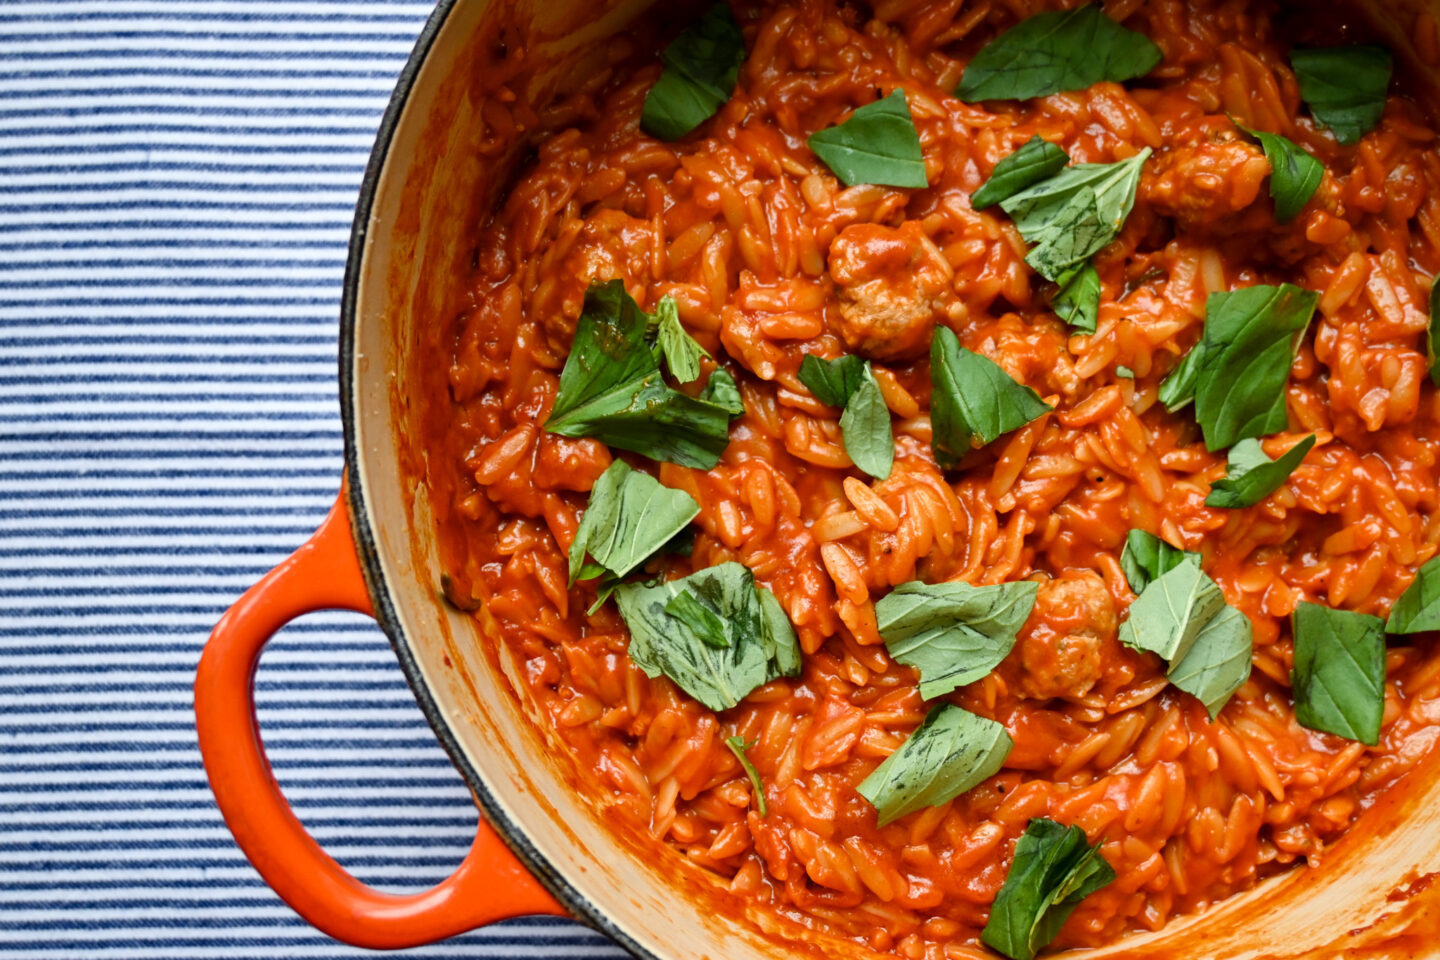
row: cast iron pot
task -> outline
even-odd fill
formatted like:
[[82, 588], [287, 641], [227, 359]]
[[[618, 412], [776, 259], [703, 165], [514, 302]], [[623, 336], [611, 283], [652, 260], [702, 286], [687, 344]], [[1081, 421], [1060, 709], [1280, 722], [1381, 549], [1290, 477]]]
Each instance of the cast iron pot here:
[[[528, 134], [517, 127], [515, 103], [543, 105], [592, 73], [610, 45], [628, 43], [625, 26], [644, 13], [645, 0], [443, 0], [419, 38], [382, 123], [358, 201], [345, 278], [339, 347], [347, 477], [335, 506], [313, 538], [244, 595], [217, 625], [200, 661], [195, 691], [199, 743], [215, 798], [238, 844], [267, 883], [308, 922], [337, 939], [364, 947], [395, 948], [427, 943], [511, 916], [542, 913], [574, 916], [643, 958], [775, 958], [813, 955], [874, 956], [866, 948], [808, 932], [737, 902], [715, 876], [620, 837], [575, 787], [564, 757], [547, 742], [540, 716], [528, 703], [503, 645], [481, 640], [485, 625], [441, 600], [434, 526], [423, 478], [426, 456], [411, 428], [436, 372], [429, 358], [469, 274], [473, 241]], [[399, 897], [374, 891], [351, 877], [312, 840], [285, 803], [264, 754], [255, 719], [252, 673], [271, 634], [297, 616], [320, 609], [348, 609], [374, 615], [389, 636], [421, 708], [471, 788], [484, 815], [473, 848], [454, 875], [426, 893]], [[1085, 955], [1094, 958], [1440, 958], [1440, 835], [1440, 757], [1431, 757], [1368, 813], [1315, 867], [1295, 869], [1204, 913]], [[1411, 38], [1417, 13], [1440, 0], [1378, 0], [1368, 6], [1396, 52], [1416, 64]], [[1417, 65], [1417, 80], [1433, 84], [1435, 65]]]

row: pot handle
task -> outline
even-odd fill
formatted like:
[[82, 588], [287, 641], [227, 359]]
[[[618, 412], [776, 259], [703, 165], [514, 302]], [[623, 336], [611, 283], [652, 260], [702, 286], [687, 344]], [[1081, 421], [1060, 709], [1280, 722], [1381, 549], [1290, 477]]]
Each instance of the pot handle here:
[[217, 804], [237, 843], [267, 884], [305, 920], [336, 939], [366, 948], [402, 948], [436, 941], [492, 922], [527, 914], [567, 915], [561, 906], [523, 867], [482, 816], [473, 846], [455, 873], [430, 890], [412, 895], [392, 895], [373, 890], [352, 877], [310, 837], [285, 800], [264, 754], [255, 715], [253, 677], [262, 648], [275, 632], [301, 614], [326, 609], [346, 609], [374, 616], [358, 561], [343, 486], [336, 503], [311, 539], [241, 596], [215, 627], [199, 661], [194, 692], [199, 747]]

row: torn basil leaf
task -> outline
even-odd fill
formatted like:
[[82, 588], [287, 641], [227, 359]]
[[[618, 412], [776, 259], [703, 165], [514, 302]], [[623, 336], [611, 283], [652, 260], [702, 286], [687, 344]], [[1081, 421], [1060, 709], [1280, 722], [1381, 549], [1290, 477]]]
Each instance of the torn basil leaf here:
[[1330, 129], [1341, 144], [1353, 144], [1376, 126], [1383, 117], [1392, 70], [1391, 51], [1379, 46], [1343, 46], [1291, 51], [1291, 64], [1300, 88], [1301, 96], [1317, 123]]
[[798, 376], [803, 383], [821, 403], [842, 409], [860, 384], [867, 361], [857, 355], [846, 355], [834, 360], [828, 360], [808, 354], [803, 357]]
[[903, 89], [898, 88], [887, 97], [857, 109], [841, 124], [816, 132], [807, 140], [810, 148], [846, 186], [873, 184], [909, 188], [922, 188], [928, 185], [920, 143]]
[[858, 785], [857, 790], [877, 811], [877, 824], [882, 827], [914, 811], [945, 803], [981, 783], [998, 772], [1013, 746], [1013, 741], [1003, 725], [947, 703], [934, 708], [905, 742]]
[[[654, 585], [622, 584], [615, 593], [619, 610], [631, 632], [630, 657], [651, 678], [665, 674], [685, 692], [712, 710], [721, 711], [735, 706], [754, 689], [781, 676], [794, 676], [800, 671], [801, 657], [794, 630], [778, 600], [765, 588], [757, 586], [750, 570], [737, 562], [726, 562], [683, 578]], [[690, 604], [682, 600], [681, 615], [672, 612], [671, 603], [686, 593], [715, 616], [723, 628], [720, 638], [707, 632], [714, 623], [707, 619], [698, 633], [686, 610], [694, 612]]]
[[1211, 295], [1207, 300], [1203, 355], [1195, 389], [1195, 415], [1210, 451], [1227, 447], [1242, 439], [1261, 436], [1287, 429], [1286, 388], [1296, 343], [1309, 325], [1320, 296], [1316, 293], [1288, 284], [1255, 287]]
[[[587, 610], [587, 615], [593, 615], [605, 605], [625, 578], [610, 572], [603, 566], [593, 561], [586, 561], [571, 581], [597, 579], [595, 599]], [[666, 556], [677, 556], [688, 557], [693, 553], [695, 534], [693, 525], [687, 525], [636, 566], [637, 571]]]
[[955, 96], [967, 102], [1006, 99], [1022, 100], [1061, 92], [1085, 89], [1100, 81], [1122, 82], [1149, 74], [1164, 58], [1160, 48], [1145, 35], [1127, 29], [1106, 16], [1099, 4], [1091, 4], [1074, 10], [1043, 13], [1027, 18], [989, 43], [966, 66]]
[[1436, 630], [1440, 630], [1440, 555], [1420, 567], [1411, 583], [1392, 606], [1386, 626], [1387, 633], [1395, 634], [1410, 634]]
[[1033, 818], [1018, 841], [1006, 879], [995, 900], [980, 939], [987, 945], [1014, 960], [1031, 960], [1040, 949], [1051, 943], [1081, 900], [1114, 881], [1117, 873], [1100, 854], [1100, 845], [1091, 846], [1084, 830], [1076, 826], [1067, 827], [1050, 819]]
[[961, 582], [930, 584], [916, 581], [901, 584], [874, 605], [879, 632], [893, 659], [920, 670], [920, 696], [931, 700], [986, 676], [1008, 655], [1034, 606], [1038, 585], [1031, 580], [977, 587]]
[[1171, 663], [1184, 659], [1202, 629], [1225, 605], [1224, 595], [1218, 585], [1201, 570], [1198, 559], [1192, 554], [1185, 557], [1173, 568], [1151, 581], [1130, 606], [1128, 618], [1120, 627], [1119, 639], [1131, 648], [1152, 652]]
[[649, 317], [626, 291], [622, 281], [617, 279], [602, 283], [593, 283], [587, 291], [581, 315], [578, 320], [570, 354], [560, 376], [558, 395], [551, 414], [551, 422], [559, 419], [615, 390], [658, 373], [658, 365], [647, 344]]
[[679, 34], [662, 52], [663, 73], [647, 96], [642, 109], [641, 126], [645, 132], [662, 140], [676, 140], [690, 133], [715, 114], [730, 97], [746, 54], [743, 35], [726, 3], [716, 3], [696, 23]]
[[596, 587], [596, 597], [586, 612], [588, 616], [592, 616], [608, 602], [620, 585], [625, 581], [607, 573], [589, 574], [582, 570], [581, 574], [576, 578], [581, 580], [588, 579], [592, 576], [600, 576], [600, 580]]
[[1253, 652], [1253, 626], [1248, 617], [1237, 609], [1226, 604], [1201, 628], [1187, 654], [1170, 666], [1166, 676], [1175, 686], [1199, 699], [1213, 721], [1228, 700], [1250, 677]]
[[1037, 134], [1023, 146], [997, 163], [988, 179], [970, 198], [972, 209], [979, 210], [987, 208], [1057, 173], [1069, 163], [1069, 156], [1062, 148], [1046, 141]]
[[972, 440], [978, 437], [982, 446], [1052, 410], [1034, 390], [1013, 380], [999, 365], [984, 356], [965, 349], [950, 328], [939, 326], [935, 331], [931, 347], [932, 399], [931, 404], [932, 448], [937, 461], [942, 466], [951, 466], [972, 450]]
[[1132, 208], [1143, 165], [1152, 152], [1147, 147], [1129, 159], [1109, 164], [1077, 164], [1000, 202], [1001, 207], [1009, 214], [1027, 243], [1035, 244], [1025, 260], [1046, 279], [1059, 283], [1070, 269], [1080, 266], [1118, 236]]
[[823, 404], [844, 408], [839, 423], [846, 452], [857, 468], [877, 479], [887, 479], [893, 467], [894, 445], [890, 414], [869, 362], [855, 355], [849, 355], [830, 361], [806, 354], [799, 369], [799, 378]]
[[1294, 219], [1309, 201], [1323, 180], [1324, 164], [1285, 136], [1251, 129], [1241, 126], [1241, 130], [1259, 140], [1265, 155], [1272, 168], [1269, 191], [1275, 205], [1275, 214], [1278, 222], [1286, 223]]
[[1180, 363], [1161, 382], [1156, 396], [1169, 412], [1174, 413], [1193, 402], [1199, 375], [1205, 363], [1205, 344], [1202, 337], [1182, 359]]
[[569, 354], [561, 374], [558, 393], [544, 429], [569, 437], [593, 437], [611, 446], [685, 466], [708, 470], [717, 464], [729, 441], [730, 411], [718, 404], [690, 397], [666, 385], [646, 336], [651, 322], [618, 280], [590, 285]]
[[665, 612], [685, 623], [692, 633], [708, 646], [719, 648], [724, 648], [730, 644], [724, 621], [711, 607], [698, 598], [696, 594], [688, 591], [682, 591], [665, 604]]
[[1052, 299], [1051, 307], [1058, 317], [1071, 327], [1072, 332], [1092, 334], [1096, 331], [1102, 291], [1101, 282], [1093, 262], [1087, 262], [1081, 266], [1066, 271], [1059, 280], [1059, 289]]
[[680, 321], [676, 304], [672, 297], [664, 296], [657, 305], [657, 347], [670, 373], [679, 383], [691, 383], [701, 375], [701, 358], [710, 356], [686, 331]]
[[1204, 502], [1206, 506], [1235, 509], [1248, 507], [1260, 502], [1280, 487], [1315, 444], [1317, 438], [1312, 434], [1292, 447], [1277, 460], [1271, 460], [1264, 452], [1259, 440], [1250, 438], [1239, 441], [1227, 452], [1227, 475], [1213, 484]]
[[1127, 535], [1120, 561], [1122, 570], [1133, 592], [1138, 596], [1153, 581], [1173, 569], [1188, 558], [1193, 558], [1198, 565], [1200, 558], [1199, 554], [1177, 548], [1158, 537], [1141, 529], [1131, 529]]
[[866, 362], [860, 383], [846, 404], [840, 420], [841, 433], [845, 449], [857, 468], [877, 479], [883, 480], [889, 477], [893, 467], [894, 447], [890, 413], [868, 362]]
[[747, 751], [754, 746], [754, 742], [747, 744], [742, 736], [735, 735], [727, 738], [725, 742], [731, 751], [736, 757], [750, 781], [758, 812], [762, 818], [769, 816], [762, 780], [758, 771], [748, 757]]
[[[618, 578], [624, 577], [641, 565], [682, 531], [699, 512], [699, 506], [691, 496], [683, 491], [666, 487], [647, 474], [632, 469], [624, 461], [616, 459], [594, 483], [589, 501], [569, 551], [570, 580], [589, 579], [607, 573]], [[593, 563], [585, 563], [586, 554], [593, 558]]]
[[1297, 722], [1310, 729], [1326, 732], [1372, 746], [1377, 745], [1384, 708], [1385, 657], [1384, 621], [1377, 617], [1301, 601], [1292, 615], [1294, 662], [1291, 678]]
[[700, 400], [713, 404], [726, 411], [731, 418], [745, 414], [744, 403], [735, 380], [726, 370], [717, 367], [711, 374], [699, 396]]
[[1172, 412], [1194, 397], [1195, 413], [1208, 450], [1224, 449], [1243, 439], [1259, 437], [1288, 429], [1286, 390], [1295, 347], [1309, 325], [1320, 295], [1290, 284], [1276, 286], [1260, 285], [1208, 296], [1203, 338], [1161, 386], [1160, 398]]
[[1130, 530], [1122, 553], [1120, 566], [1137, 598], [1131, 605], [1127, 621], [1121, 625], [1120, 639], [1134, 648], [1156, 653], [1170, 664], [1167, 675], [1172, 684], [1202, 701], [1212, 719], [1250, 675], [1253, 634], [1252, 623], [1242, 612], [1226, 604], [1220, 587], [1200, 569], [1200, 554], [1182, 550], [1141, 529]]

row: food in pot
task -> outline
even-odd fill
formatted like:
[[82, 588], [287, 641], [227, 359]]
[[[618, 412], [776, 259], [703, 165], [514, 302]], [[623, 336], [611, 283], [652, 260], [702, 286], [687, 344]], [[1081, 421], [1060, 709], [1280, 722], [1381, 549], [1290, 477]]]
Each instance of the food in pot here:
[[620, 829], [770, 916], [909, 958], [961, 956], [983, 947], [1022, 960], [1052, 945], [1098, 945], [1206, 907], [1281, 871], [1306, 868], [1421, 759], [1440, 732], [1440, 563], [1436, 563], [1440, 412], [1430, 332], [1432, 278], [1440, 263], [1440, 161], [1431, 120], [1393, 75], [1390, 53], [1333, 13], [1218, 0], [1088, 5], [887, 0], [872, 7], [803, 1], [714, 7], [666, 34], [659, 62], [644, 44], [615, 44], [612, 64], [562, 105], [479, 235], [470, 305], [441, 345], [450, 388], [426, 410], [431, 485], [453, 602], [484, 608], [518, 670], [513, 679], [573, 764], [577, 786]]

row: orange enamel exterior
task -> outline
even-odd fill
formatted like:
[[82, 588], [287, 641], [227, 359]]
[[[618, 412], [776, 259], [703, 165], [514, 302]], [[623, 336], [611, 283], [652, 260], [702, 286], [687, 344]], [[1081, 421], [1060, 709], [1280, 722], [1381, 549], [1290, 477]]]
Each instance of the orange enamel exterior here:
[[215, 627], [200, 659], [195, 686], [195, 707], [200, 750], [217, 803], [241, 850], [268, 884], [305, 920], [331, 936], [358, 946], [377, 949], [409, 947], [439, 940], [492, 922], [528, 914], [565, 915], [559, 904], [530, 876], [482, 817], [471, 851], [454, 874], [432, 889], [403, 897], [373, 890], [351, 876], [308, 835], [283, 797], [264, 752], [255, 715], [253, 680], [260, 653], [273, 634], [296, 617], [324, 609], [344, 609], [371, 615], [371, 605], [356, 554], [344, 489], [314, 536], [243, 595]]

